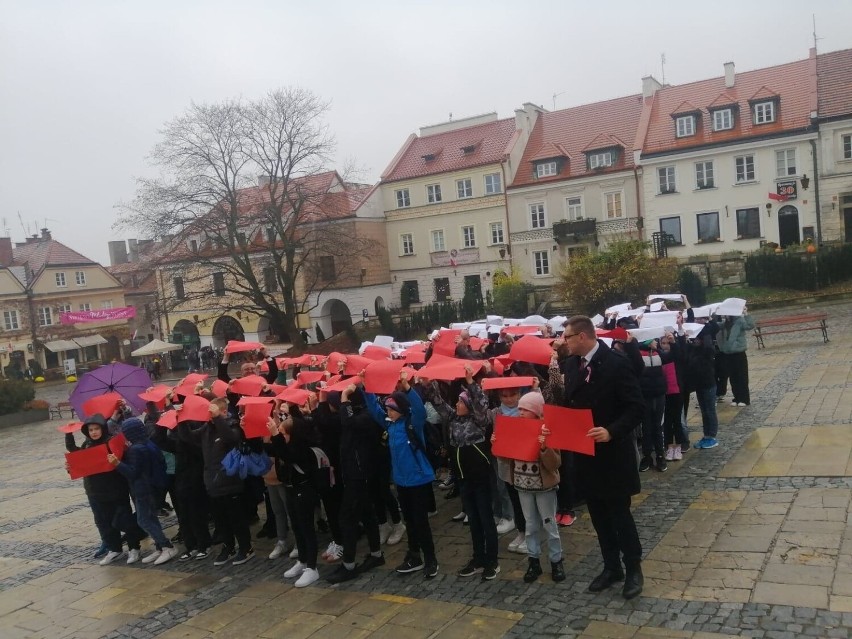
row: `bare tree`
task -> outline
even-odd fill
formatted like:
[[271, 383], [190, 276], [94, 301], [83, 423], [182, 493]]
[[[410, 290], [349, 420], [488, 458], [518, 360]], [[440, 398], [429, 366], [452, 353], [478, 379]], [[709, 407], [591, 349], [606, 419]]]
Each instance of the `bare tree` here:
[[268, 317], [273, 332], [286, 333], [295, 344], [302, 344], [296, 319], [314, 308], [321, 292], [332, 286], [358, 285], [362, 258], [375, 249], [375, 242], [357, 235], [353, 210], [366, 195], [369, 187], [349, 184], [328, 167], [335, 143], [322, 120], [328, 106], [306, 89], [278, 89], [255, 101], [232, 100], [210, 105], [192, 104], [185, 114], [166, 124], [150, 158], [161, 173], [159, 178], [138, 180], [135, 200], [120, 205], [119, 227], [136, 229], [145, 237], [169, 239], [168, 249], [160, 252], [158, 268], [184, 278], [185, 298], [172, 300], [172, 308], [209, 310], [222, 309], [224, 296], [229, 308]]

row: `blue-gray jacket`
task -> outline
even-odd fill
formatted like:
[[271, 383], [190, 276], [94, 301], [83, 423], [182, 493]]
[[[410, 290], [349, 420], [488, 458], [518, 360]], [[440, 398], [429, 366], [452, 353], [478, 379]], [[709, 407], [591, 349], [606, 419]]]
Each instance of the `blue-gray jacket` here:
[[722, 353], [728, 354], [745, 352], [747, 349], [748, 332], [754, 329], [755, 323], [754, 319], [747, 315], [734, 318], [730, 325], [724, 320], [718, 321], [719, 331], [716, 336], [716, 342], [719, 349]]

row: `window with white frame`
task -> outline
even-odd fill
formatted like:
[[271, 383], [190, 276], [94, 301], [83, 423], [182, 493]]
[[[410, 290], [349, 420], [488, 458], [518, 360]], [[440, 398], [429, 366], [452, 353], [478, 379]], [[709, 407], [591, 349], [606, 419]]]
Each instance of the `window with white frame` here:
[[496, 173], [492, 174], [484, 175], [485, 189], [486, 195], [493, 194], [497, 194], [502, 192], [502, 182], [500, 173]]
[[86, 281], [86, 273], [83, 271], [75, 271], [75, 281], [77, 286], [85, 286], [87, 282]]
[[679, 216], [660, 218], [660, 230], [664, 235], [663, 237], [670, 243], [667, 245], [682, 245], [681, 220]]
[[72, 311], [72, 307], [70, 303], [67, 303], [63, 304], [59, 304], [57, 307], [57, 314], [61, 315], [63, 313], [68, 313]]
[[737, 233], [738, 239], [753, 238], [760, 238], [760, 225], [759, 208], [755, 207], [750, 208], [738, 209], [736, 213]]
[[410, 207], [410, 194], [408, 188], [403, 188], [395, 191], [396, 200], [397, 202], [397, 208], [405, 208]]
[[66, 281], [66, 277], [64, 272], [56, 272], [55, 275], [55, 282], [57, 287], [61, 287], [63, 288], [67, 286]]
[[753, 111], [753, 118], [754, 124], [761, 124], [775, 122], [775, 103], [772, 101], [767, 101], [765, 102], [761, 102], [754, 104]]
[[464, 226], [461, 228], [462, 232], [462, 242], [463, 248], [471, 248], [476, 246], [475, 228], [472, 224], [468, 226]]
[[51, 308], [47, 307], [41, 307], [37, 309], [37, 320], [39, 326], [49, 326], [53, 324], [53, 319], [52, 312]]
[[91, 311], [91, 304], [87, 302], [88, 303], [80, 303], [79, 306], [79, 310], [82, 311], [87, 311], [85, 312]]
[[848, 160], [852, 159], [852, 134], [847, 134], [842, 136], [841, 135], [842, 157], [844, 160]]
[[583, 217], [582, 196], [571, 196], [565, 198], [566, 218], [567, 220], [572, 221]]
[[529, 205], [530, 217], [530, 229], [542, 229], [546, 227], [546, 222], [545, 207], [543, 203], [534, 203]]
[[743, 183], [755, 181], [756, 179], [755, 160], [753, 155], [735, 156], [736, 178], [736, 183]]
[[470, 178], [464, 178], [466, 179], [457, 180], [456, 182], [458, 199], [462, 199], [469, 198], [473, 196], [472, 187], [472, 182]]
[[676, 118], [676, 138], [685, 137], [695, 135], [695, 115], [687, 115], [685, 116], [680, 116]]
[[785, 177], [797, 175], [796, 158], [796, 153], [795, 149], [785, 149], [775, 151], [776, 161], [776, 173], [777, 177]]
[[490, 227], [491, 243], [493, 245], [499, 245], [505, 243], [504, 237], [503, 224], [501, 220], [496, 222], [491, 222], [489, 226]]
[[414, 249], [413, 234], [408, 233], [400, 235], [400, 254], [404, 256], [414, 255]]
[[4, 329], [8, 331], [17, 330], [20, 328], [18, 312], [17, 310], [8, 310], [3, 312], [3, 323]]
[[554, 161], [542, 162], [536, 164], [536, 176], [539, 178], [548, 176], [552, 176], [557, 174], [557, 163], [554, 159]]
[[442, 201], [441, 184], [435, 184], [433, 185], [427, 185], [427, 201], [430, 203], [438, 203]]
[[612, 192], [604, 194], [606, 210], [608, 219], [619, 218], [623, 217], [622, 198], [622, 194], [619, 190], [618, 192]]
[[545, 276], [550, 274], [549, 259], [549, 252], [546, 250], [542, 251], [533, 251], [533, 258], [534, 274], [537, 276]]
[[713, 113], [713, 131], [719, 131], [728, 130], [733, 128], [733, 113], [731, 108], [715, 110]]
[[658, 183], [659, 193], [662, 194], [674, 193], [676, 189], [675, 172], [675, 166], [669, 166], [667, 167], [660, 167], [657, 169], [658, 177]]
[[431, 231], [431, 237], [432, 251], [435, 252], [445, 251], [446, 250], [444, 229], [436, 229]]
[[714, 165], [713, 161], [705, 161], [695, 163], [695, 169], [696, 185], [698, 189], [703, 189], [712, 188], [715, 186], [714, 175]]
[[696, 215], [697, 222], [698, 242], [714, 242], [720, 240], [719, 216], [718, 212], [709, 212]]
[[104, 309], [111, 309], [113, 308], [113, 304], [112, 300], [105, 300], [101, 302], [101, 308]]
[[612, 151], [607, 151], [590, 154], [588, 157], [589, 168], [594, 169], [612, 166], [614, 162], [613, 153]]

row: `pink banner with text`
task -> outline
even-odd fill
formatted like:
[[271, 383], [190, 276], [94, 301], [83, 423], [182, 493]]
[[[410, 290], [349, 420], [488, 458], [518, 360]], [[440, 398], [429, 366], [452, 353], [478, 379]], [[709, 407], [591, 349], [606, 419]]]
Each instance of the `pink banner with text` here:
[[136, 316], [136, 311], [135, 307], [129, 306], [117, 308], [60, 313], [60, 320], [61, 324], [71, 324], [129, 319]]

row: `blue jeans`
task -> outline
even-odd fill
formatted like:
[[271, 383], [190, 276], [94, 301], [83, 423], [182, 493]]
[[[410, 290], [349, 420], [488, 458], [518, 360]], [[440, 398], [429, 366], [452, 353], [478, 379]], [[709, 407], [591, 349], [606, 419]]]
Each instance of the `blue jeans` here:
[[716, 410], [716, 388], [712, 386], [711, 387], [696, 390], [696, 396], [698, 400], [702, 418], [703, 432], [705, 438], [716, 438], [718, 431], [718, 420]]
[[541, 556], [541, 543], [539, 539], [539, 530], [543, 529], [547, 532], [549, 556], [551, 562], [559, 562], [562, 558], [562, 549], [558, 526], [555, 519], [557, 502], [556, 489], [544, 491], [531, 491], [517, 490], [526, 521], [525, 537], [529, 557], [537, 559]]
[[471, 539], [473, 547], [473, 559], [476, 564], [483, 567], [497, 565], [498, 557], [498, 542], [493, 510], [490, 477], [475, 479], [460, 479], [460, 493], [464, 512], [468, 515]]
[[172, 544], [165, 535], [163, 531], [157, 516], [157, 511], [159, 506], [156, 499], [153, 494], [149, 493], [135, 497], [136, 515], [138, 525], [151, 536], [158, 551], [165, 547], [173, 547]]

